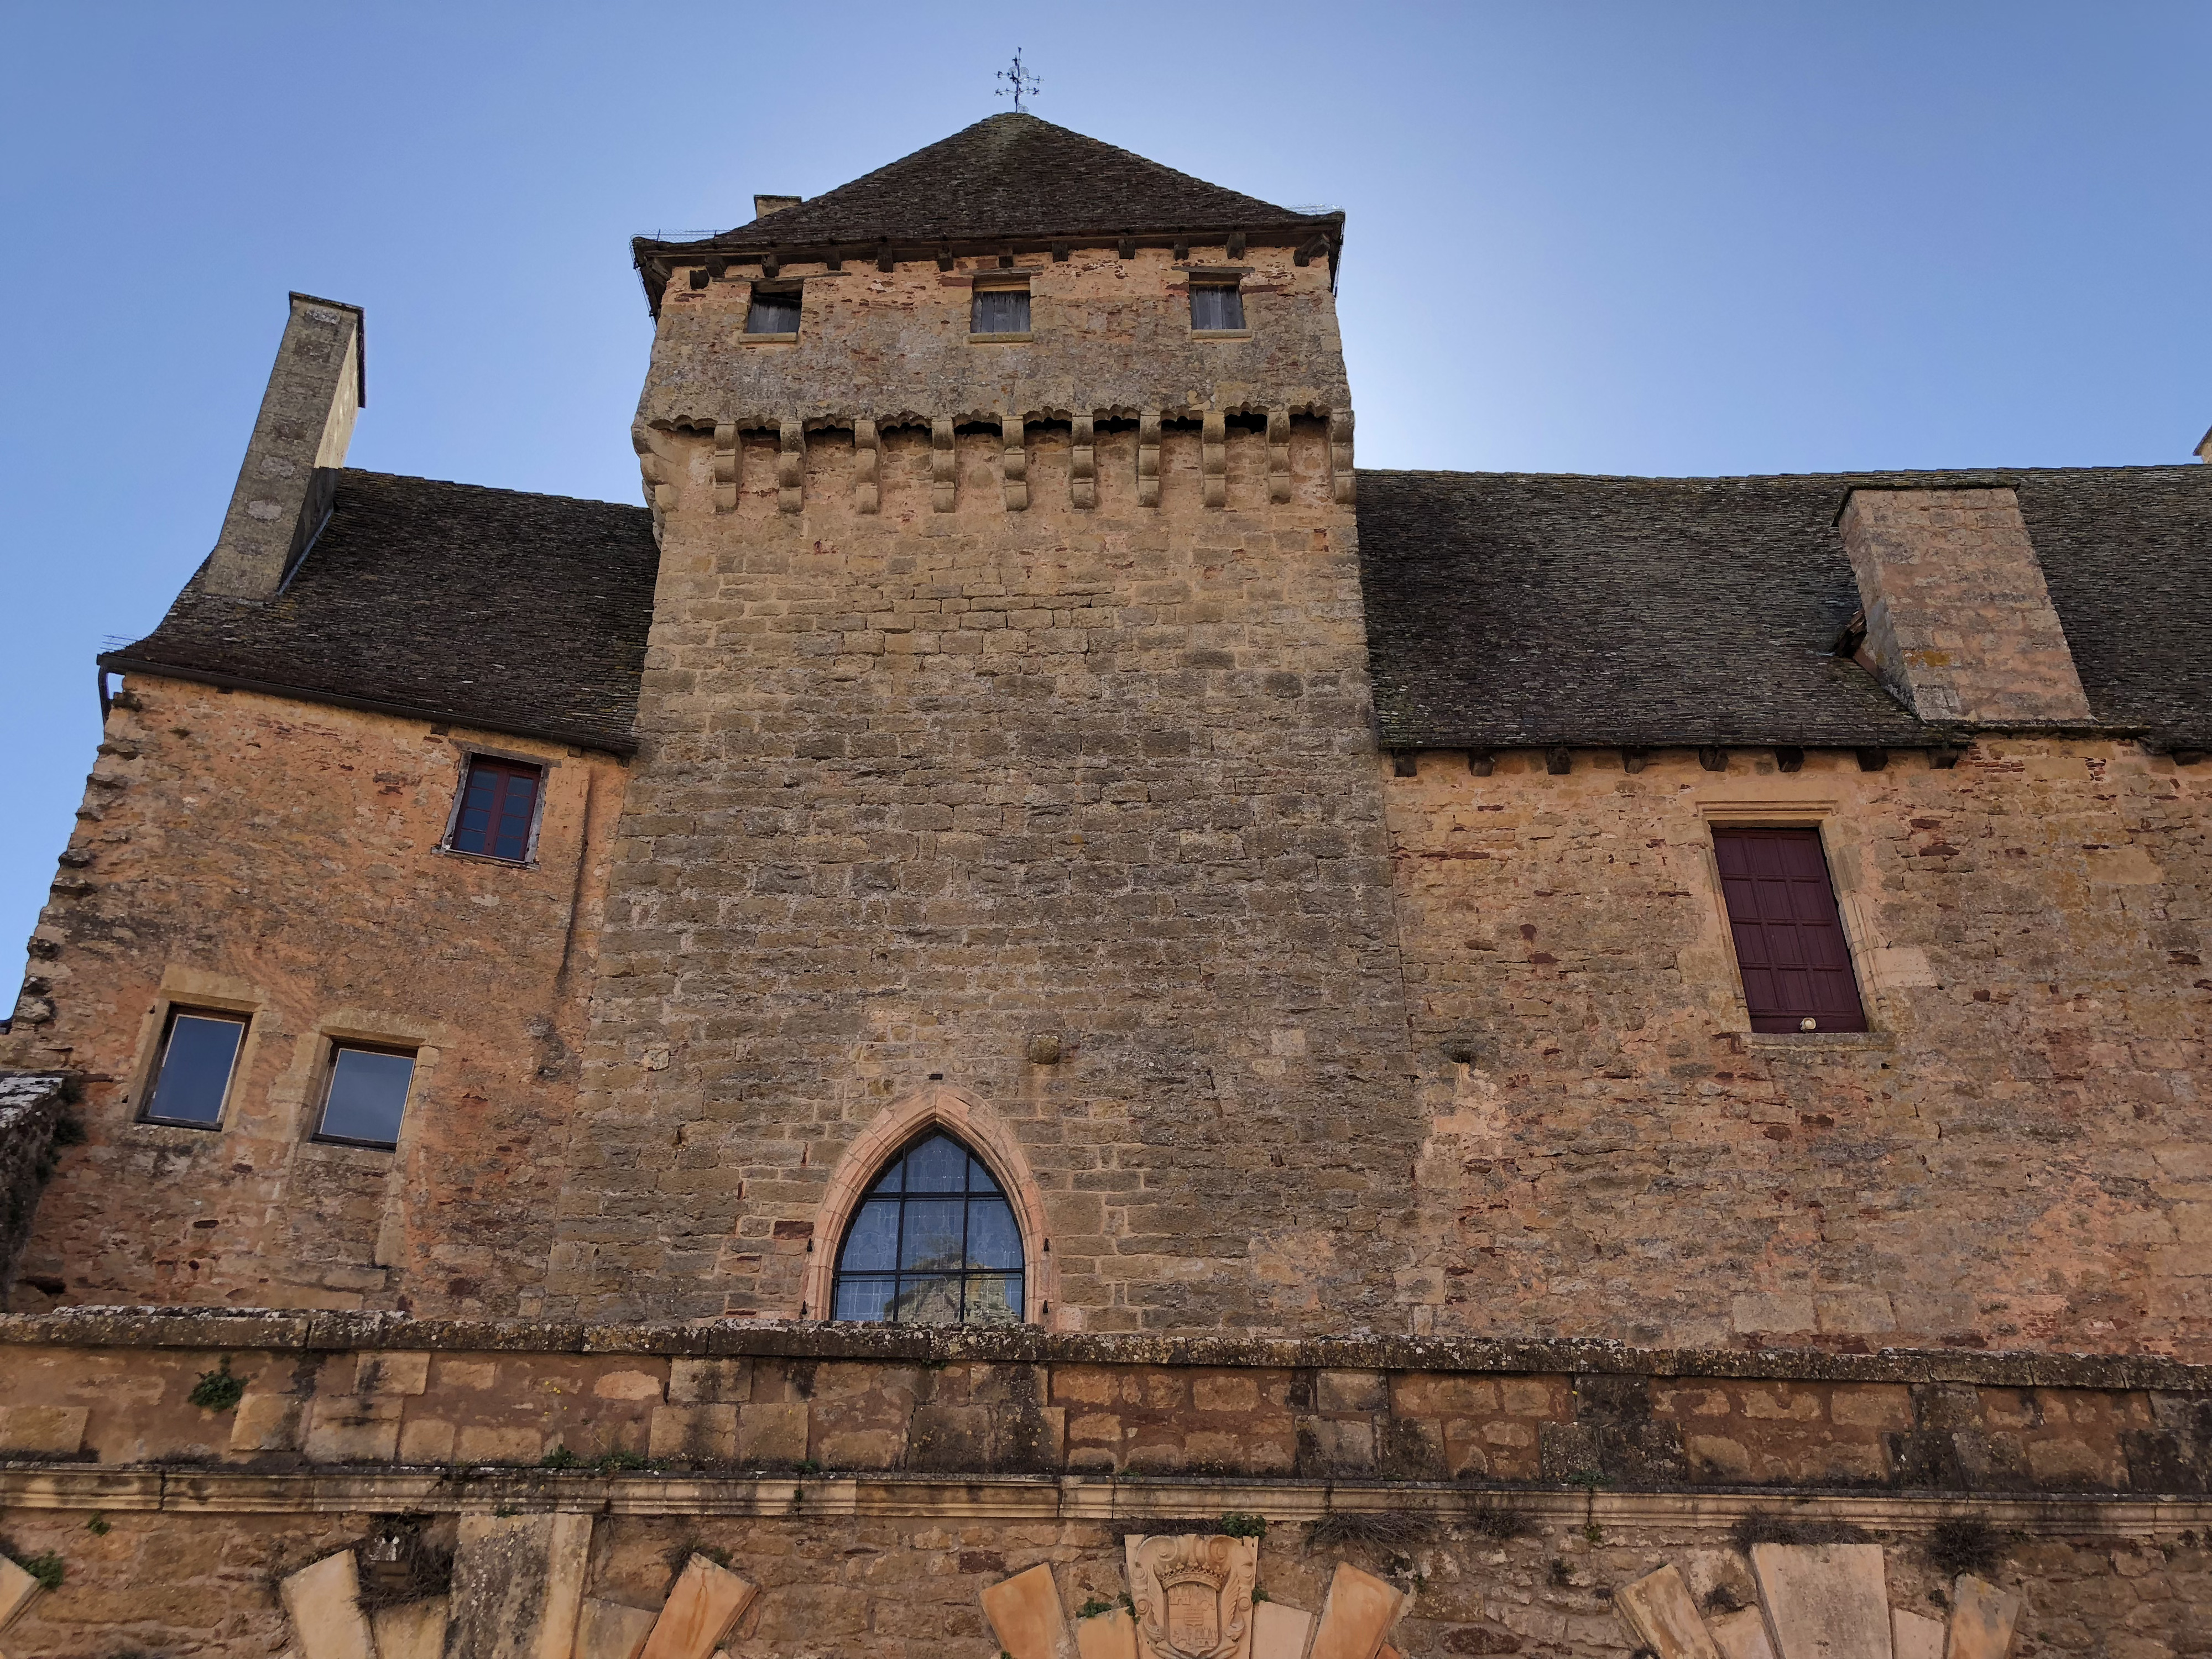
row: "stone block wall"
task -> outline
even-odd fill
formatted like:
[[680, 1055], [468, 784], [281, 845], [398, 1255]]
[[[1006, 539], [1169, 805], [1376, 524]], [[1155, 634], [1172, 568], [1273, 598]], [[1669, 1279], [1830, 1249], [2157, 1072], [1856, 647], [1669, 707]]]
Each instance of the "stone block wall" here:
[[[583, 1010], [624, 769], [613, 759], [538, 743], [134, 674], [116, 702], [53, 892], [31, 942], [31, 974], [0, 1059], [81, 1074], [88, 1144], [67, 1152], [40, 1206], [15, 1288], [21, 1305], [92, 1301], [517, 1311], [542, 1284], [583, 1037]], [[550, 764], [537, 862], [522, 869], [440, 853], [469, 741]], [[138, 1121], [167, 1009], [175, 1005], [246, 1012], [251, 1018], [222, 1127], [211, 1131]], [[331, 1040], [341, 1036], [417, 1049], [414, 1085], [397, 1153], [313, 1140]]]
[[74, 1079], [65, 1073], [0, 1072], [0, 1295], [11, 1284], [42, 1193], [55, 1165], [57, 1130], [63, 1125], [68, 1096], [74, 1091]]
[[[1631, 773], [1617, 751], [1577, 751], [1570, 775], [1551, 775], [1540, 756], [1505, 755], [1482, 777], [1454, 752], [1420, 756], [1416, 776], [1384, 778], [1425, 1119], [1419, 1291], [1428, 1329], [1490, 1334], [1560, 1330], [1654, 1344], [2044, 1348], [2212, 1358], [2212, 1113], [2203, 1096], [2212, 874], [2205, 776], [2123, 742], [1986, 736], [1951, 770], [1904, 754], [1869, 772], [1850, 754], [1811, 754], [1784, 773], [1770, 751], [1737, 750], [1714, 773], [1687, 751], [1662, 751]], [[1713, 828], [1735, 823], [1818, 826], [1833, 877], [1871, 1030], [1864, 1035], [1750, 1034], [1711, 849]]]

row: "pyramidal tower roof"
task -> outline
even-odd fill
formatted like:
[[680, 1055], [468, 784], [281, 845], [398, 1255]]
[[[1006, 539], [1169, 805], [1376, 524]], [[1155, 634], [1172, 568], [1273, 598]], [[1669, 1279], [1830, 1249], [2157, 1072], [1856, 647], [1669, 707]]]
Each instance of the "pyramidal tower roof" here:
[[924, 258], [964, 252], [1036, 251], [1056, 244], [1158, 243], [1239, 234], [1279, 246], [1286, 241], [1334, 261], [1344, 222], [1341, 213], [1303, 214], [1198, 179], [1023, 112], [995, 115], [826, 193], [702, 241], [669, 242], [641, 237], [633, 246], [655, 305], [672, 257], [758, 258]]

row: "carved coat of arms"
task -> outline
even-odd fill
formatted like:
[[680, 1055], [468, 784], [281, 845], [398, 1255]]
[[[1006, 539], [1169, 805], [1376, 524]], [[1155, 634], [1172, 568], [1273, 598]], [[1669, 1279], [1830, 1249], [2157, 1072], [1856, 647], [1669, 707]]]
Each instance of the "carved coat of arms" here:
[[1131, 1536], [1126, 1542], [1127, 1575], [1135, 1611], [1139, 1659], [1249, 1659], [1253, 1625], [1253, 1597], [1257, 1570], [1257, 1540], [1220, 1535]]

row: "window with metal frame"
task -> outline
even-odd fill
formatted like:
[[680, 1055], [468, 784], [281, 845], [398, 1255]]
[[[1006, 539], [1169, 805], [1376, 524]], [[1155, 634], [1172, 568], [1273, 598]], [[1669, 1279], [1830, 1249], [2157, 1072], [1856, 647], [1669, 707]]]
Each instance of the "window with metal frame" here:
[[1754, 1032], [1865, 1031], [1868, 1026], [1819, 833], [1814, 829], [1715, 829], [1714, 846], [1752, 1029]]
[[140, 1116], [146, 1121], [205, 1128], [219, 1127], [249, 1018], [243, 1014], [172, 1007], [168, 1014], [147, 1102]]
[[1023, 334], [1031, 331], [1030, 295], [1026, 284], [1019, 286], [978, 287], [973, 292], [971, 311], [971, 332], [977, 334]]
[[1195, 331], [1227, 331], [1245, 330], [1246, 325], [1240, 290], [1236, 285], [1194, 283], [1190, 289], [1192, 326]]
[[532, 830], [545, 775], [543, 768], [522, 763], [483, 756], [470, 757], [450, 844], [452, 850], [522, 864], [530, 857]]
[[901, 1152], [869, 1188], [847, 1229], [836, 1266], [830, 1317], [838, 1320], [921, 1324], [1010, 1324], [1022, 1322], [1025, 1267], [1019, 1227], [1004, 1190], [978, 1158], [950, 1134], [933, 1130]]
[[744, 331], [747, 335], [795, 334], [799, 331], [802, 303], [802, 293], [797, 289], [763, 289], [757, 286], [752, 289]]
[[330, 1074], [316, 1139], [386, 1149], [396, 1146], [416, 1058], [412, 1052], [339, 1042], [332, 1046]]

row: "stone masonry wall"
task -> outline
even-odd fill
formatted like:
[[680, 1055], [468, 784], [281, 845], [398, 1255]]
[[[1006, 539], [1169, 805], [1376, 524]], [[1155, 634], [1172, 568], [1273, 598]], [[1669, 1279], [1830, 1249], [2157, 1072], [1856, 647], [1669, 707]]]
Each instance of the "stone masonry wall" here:
[[[1076, 508], [1070, 427], [1033, 428], [1018, 453], [1027, 507], [1010, 507], [1004, 433], [896, 428], [863, 455], [849, 433], [815, 434], [799, 456], [761, 439], [653, 433], [665, 547], [640, 722], [643, 749], [622, 836], [591, 1050], [586, 1122], [562, 1204], [548, 1310], [604, 1316], [819, 1314], [805, 1297], [811, 1255], [836, 1248], [822, 1208], [842, 1158], [866, 1132], [941, 1084], [1003, 1129], [1000, 1176], [1036, 1194], [1042, 1220], [1030, 1257], [1056, 1328], [1293, 1330], [1395, 1320], [1409, 1170], [1421, 1137], [1405, 1083], [1404, 1019], [1372, 749], [1352, 513], [1333, 489], [1327, 428], [1305, 420], [1279, 434], [1226, 422], [1162, 432], [1158, 505], [1141, 502], [1135, 425], [1096, 431], [1096, 507]], [[932, 409], [949, 414], [985, 399], [998, 346], [975, 346], [970, 381], [932, 387]], [[1162, 362], [1163, 399], [1231, 398], [1173, 380]], [[1308, 369], [1338, 374], [1331, 325]], [[850, 395], [864, 409], [878, 392], [864, 359]], [[860, 510], [871, 466], [881, 510]], [[660, 407], [660, 356], [643, 407]], [[1205, 505], [1210, 460], [1224, 504]], [[932, 288], [950, 317], [966, 296]]]
[[57, 1130], [62, 1127], [66, 1099], [73, 1081], [65, 1073], [0, 1072], [0, 1295], [11, 1285], [22, 1248], [27, 1240], [37, 1205], [55, 1164]]
[[[1577, 752], [1570, 775], [1548, 775], [1540, 756], [1503, 756], [1483, 778], [1455, 753], [1422, 755], [1417, 777], [1385, 780], [1429, 1139], [1420, 1159], [1425, 1296], [1437, 1332], [1583, 1334], [1660, 1344], [2046, 1348], [2212, 1358], [2212, 1103], [2204, 1096], [2212, 874], [2205, 777], [2125, 743], [1984, 737], [1953, 770], [1904, 755], [1869, 773], [1849, 755], [1810, 755], [1790, 774], [1763, 751], [1737, 751], [1720, 774], [1672, 752], [1630, 774], [1615, 751]], [[1865, 1035], [1750, 1035], [1710, 846], [1716, 824], [1799, 823], [1820, 828], [1872, 1030]]]
[[[32, 940], [31, 971], [5, 1059], [82, 1073], [88, 1144], [67, 1152], [41, 1204], [16, 1290], [20, 1305], [95, 1300], [516, 1312], [541, 1284], [582, 1044], [583, 1002], [624, 770], [616, 761], [552, 745], [135, 675], [115, 705], [54, 891]], [[522, 869], [439, 853], [468, 741], [552, 764], [536, 864]], [[243, 1011], [252, 1017], [222, 1126], [213, 1131], [137, 1121], [167, 1009], [174, 1005]], [[312, 1140], [331, 1040], [338, 1036], [418, 1047], [416, 1079], [397, 1153]]]

